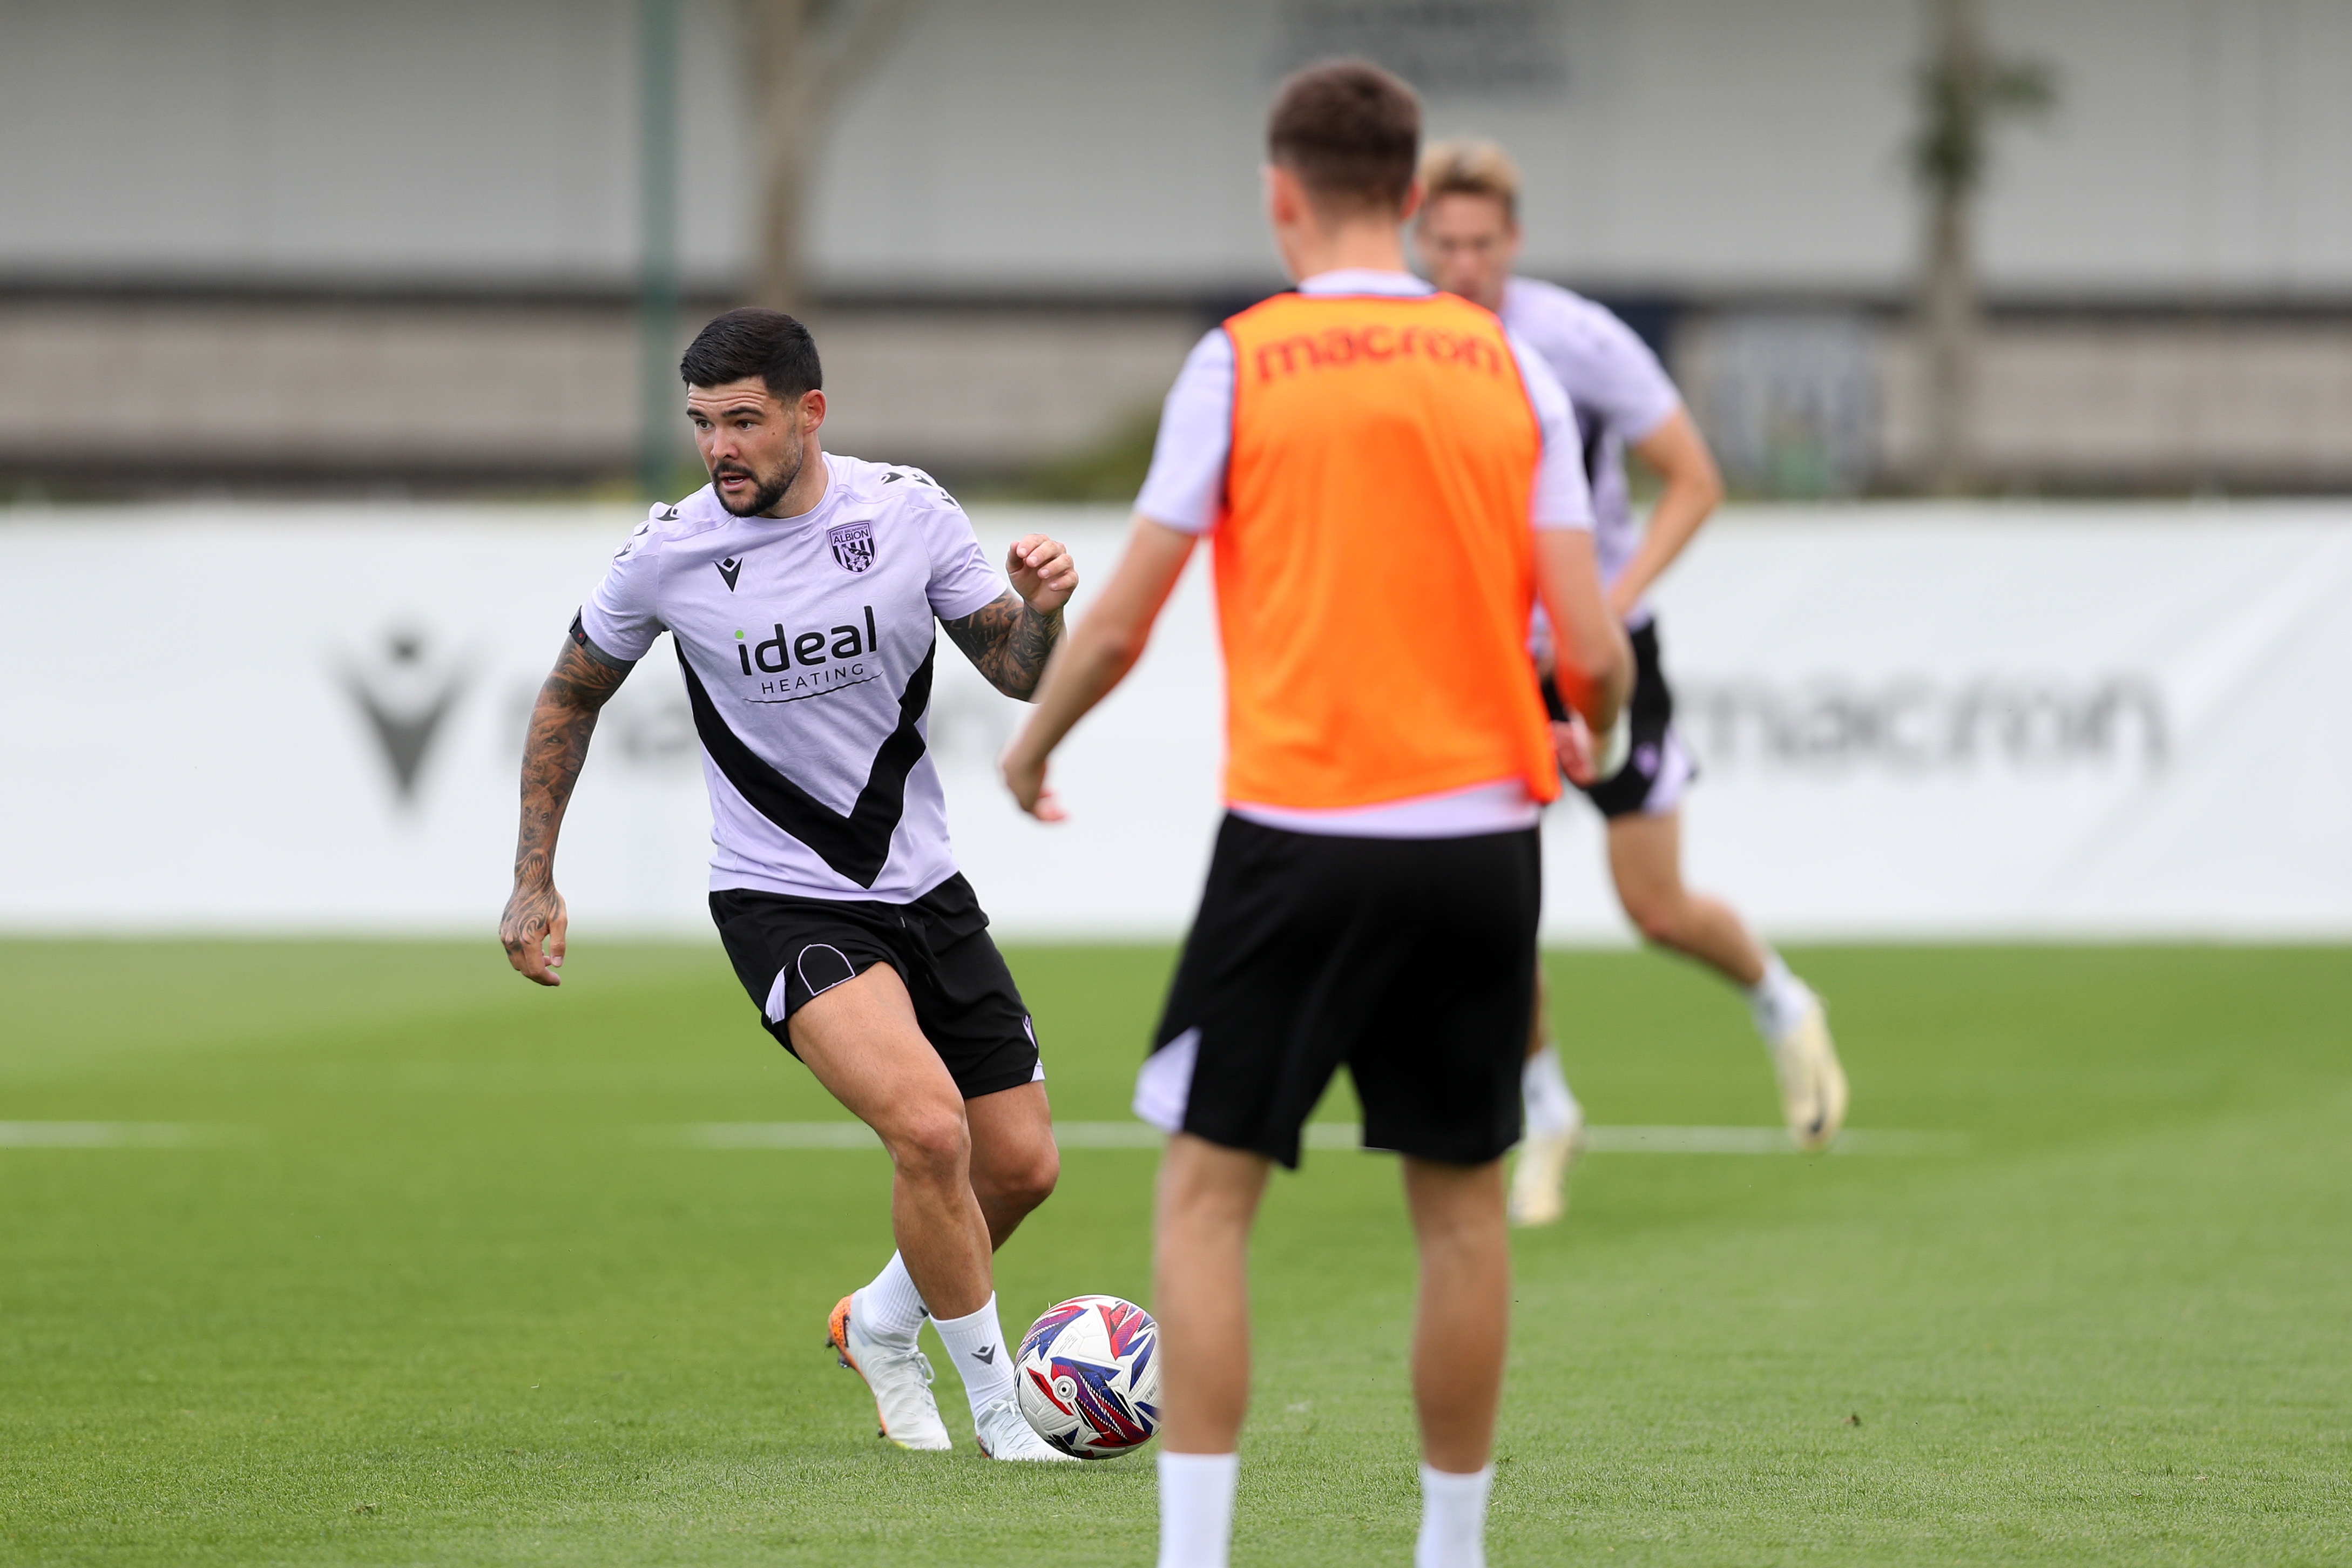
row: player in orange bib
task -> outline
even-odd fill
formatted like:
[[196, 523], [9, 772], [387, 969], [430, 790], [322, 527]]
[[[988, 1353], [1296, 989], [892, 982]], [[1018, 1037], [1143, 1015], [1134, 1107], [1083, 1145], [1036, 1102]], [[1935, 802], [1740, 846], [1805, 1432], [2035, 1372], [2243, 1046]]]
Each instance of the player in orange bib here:
[[1556, 680], [1599, 744], [1580, 770], [1612, 772], [1626, 749], [1630, 649], [1601, 596], [1575, 416], [1551, 372], [1482, 306], [1436, 292], [1405, 269], [1399, 228], [1417, 205], [1418, 104], [1402, 82], [1361, 61], [1303, 70], [1282, 86], [1269, 121], [1266, 208], [1293, 290], [1238, 314], [1202, 340], [1170, 394], [1127, 554], [1094, 611], [1057, 652], [1003, 770], [1018, 803], [1046, 821], [1063, 815], [1045, 784], [1052, 749], [1131, 667], [1200, 536], [1211, 538], [1227, 679], [1226, 805], [1205, 891], [1136, 1094], [1137, 1113], [1171, 1134], [1160, 1177], [1154, 1305], [1162, 1331], [1161, 1568], [1225, 1568], [1247, 1380], [1246, 1237], [1273, 1164], [1297, 1164], [1302, 1124], [1338, 1067], [1348, 1067], [1363, 1110], [1365, 1144], [1399, 1152], [1423, 1268], [1412, 1368], [1423, 1455], [1421, 1568], [1476, 1568], [1507, 1334], [1508, 1259], [1500, 1158], [1520, 1136], [1520, 1065], [1531, 1012], [1539, 882], [1538, 813], [1559, 789], [1552, 737], [1527, 653], [1528, 617], [1538, 599], [1556, 630]]

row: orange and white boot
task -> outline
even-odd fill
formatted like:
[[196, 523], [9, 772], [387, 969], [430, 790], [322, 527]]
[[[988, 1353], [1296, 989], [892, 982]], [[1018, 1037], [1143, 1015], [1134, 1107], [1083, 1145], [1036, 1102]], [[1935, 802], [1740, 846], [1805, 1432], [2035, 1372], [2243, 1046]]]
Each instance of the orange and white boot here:
[[866, 1335], [856, 1311], [856, 1293], [843, 1297], [830, 1315], [826, 1343], [836, 1353], [840, 1365], [859, 1374], [874, 1398], [879, 1436], [905, 1449], [940, 1452], [951, 1448], [950, 1437], [940, 1415], [931, 1389], [934, 1374], [929, 1360], [913, 1342], [899, 1347]]

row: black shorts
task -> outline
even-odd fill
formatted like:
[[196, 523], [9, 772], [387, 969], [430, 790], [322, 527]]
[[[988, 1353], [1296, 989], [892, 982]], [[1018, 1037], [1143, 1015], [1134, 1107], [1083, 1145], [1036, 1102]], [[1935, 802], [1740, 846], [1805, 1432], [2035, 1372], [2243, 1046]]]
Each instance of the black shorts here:
[[[1629, 702], [1631, 747], [1626, 765], [1614, 776], [1591, 785], [1578, 785], [1606, 818], [1643, 813], [1662, 814], [1675, 809], [1698, 770], [1673, 728], [1674, 700], [1663, 670], [1654, 618], [1627, 632], [1635, 663], [1635, 679]], [[1542, 682], [1545, 701], [1555, 721], [1565, 721], [1569, 712], [1552, 680]]]
[[[789, 1017], [814, 997], [881, 963], [893, 966], [907, 986], [919, 1025], [967, 1100], [1042, 1078], [1034, 1026], [1006, 965], [988, 933], [986, 918], [966, 878], [957, 873], [910, 904], [803, 898], [742, 889], [714, 890], [709, 900], [723, 945], [770, 1033], [790, 1052]], [[781, 1017], [767, 1015], [780, 975], [783, 979]]]
[[1496, 1160], [1519, 1139], [1521, 1073], [1531, 1009], [1540, 884], [1540, 843], [1536, 830], [1435, 840], [1326, 837], [1275, 829], [1229, 815], [1222, 824], [1205, 889], [1137, 1095], [1146, 1119], [1297, 1167], [1302, 1126], [1339, 1065], [1349, 1067], [1364, 1115], [1364, 1145], [1458, 1164]]

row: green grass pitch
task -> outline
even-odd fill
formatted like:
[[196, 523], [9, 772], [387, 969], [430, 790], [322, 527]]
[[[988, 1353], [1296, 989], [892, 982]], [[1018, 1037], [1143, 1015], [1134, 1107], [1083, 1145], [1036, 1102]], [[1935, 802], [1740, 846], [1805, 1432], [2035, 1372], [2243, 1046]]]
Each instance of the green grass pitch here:
[[[1150, 1458], [1045, 1469], [989, 1466], [971, 1449], [960, 1392], [941, 1377], [956, 1453], [918, 1457], [879, 1445], [858, 1385], [819, 1348], [826, 1309], [887, 1256], [887, 1165], [878, 1152], [694, 1149], [665, 1128], [838, 1116], [801, 1068], [768, 1042], [713, 945], [578, 947], [561, 994], [531, 991], [487, 943], [0, 943], [0, 1122], [174, 1122], [211, 1130], [187, 1147], [0, 1148], [0, 1563], [1148, 1563], [1155, 1525]], [[1495, 1563], [2345, 1563], [2352, 1558], [2352, 962], [2345, 950], [1820, 950], [1791, 954], [1828, 996], [1855, 1087], [1855, 1126], [1966, 1134], [1962, 1152], [1875, 1156], [1594, 1155], [1579, 1176], [1567, 1225], [1517, 1238], [1516, 1329], [1490, 1540]], [[1403, 1359], [1412, 1279], [1392, 1162], [1324, 1151], [1273, 1190], [1255, 1253], [1259, 1352], [1235, 1560], [1266, 1565], [1406, 1563], [1417, 1501]], [[1733, 995], [1660, 957], [1554, 954], [1553, 1003], [1578, 1089], [1602, 1124], [1761, 1124], [1776, 1118], [1766, 1065]], [[1117, 1120], [1171, 960], [1165, 950], [1036, 949], [1013, 954], [1043, 1031], [1058, 1115]], [[1060, 1295], [1105, 1290], [1148, 1300], [1149, 1151], [1071, 1150], [1059, 1192], [999, 1259], [1009, 1328]]]

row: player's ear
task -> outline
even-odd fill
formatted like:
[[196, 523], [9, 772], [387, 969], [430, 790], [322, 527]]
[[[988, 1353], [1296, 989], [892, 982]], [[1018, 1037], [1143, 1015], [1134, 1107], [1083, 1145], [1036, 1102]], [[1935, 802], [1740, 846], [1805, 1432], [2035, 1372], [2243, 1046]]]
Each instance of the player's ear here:
[[821, 389], [812, 389], [803, 394], [799, 401], [799, 410], [804, 431], [813, 432], [820, 428], [824, 422], [828, 406], [826, 395]]
[[1417, 174], [1410, 184], [1398, 215], [1399, 224], [1412, 222], [1420, 213], [1423, 204], [1423, 185]]
[[1262, 168], [1267, 214], [1272, 223], [1279, 227], [1296, 224], [1305, 206], [1304, 193], [1294, 173], [1278, 164], [1269, 163]]

